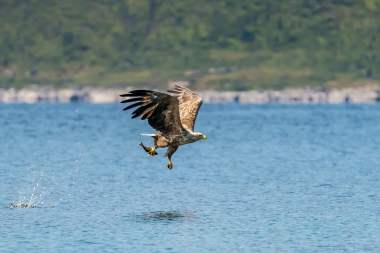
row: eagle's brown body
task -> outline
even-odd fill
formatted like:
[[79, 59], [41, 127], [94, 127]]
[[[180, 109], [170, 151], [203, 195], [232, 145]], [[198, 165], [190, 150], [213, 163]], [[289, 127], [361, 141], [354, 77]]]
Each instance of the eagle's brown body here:
[[147, 153], [151, 155], [156, 155], [156, 148], [163, 148], [167, 147], [168, 167], [170, 169], [174, 166], [170, 158], [180, 145], [192, 143], [198, 140], [207, 138], [202, 133], [194, 132], [194, 126], [197, 114], [202, 103], [201, 98], [196, 94], [190, 90], [177, 84], [173, 90], [168, 90], [169, 94], [150, 90], [133, 90], [126, 94], [120, 96], [129, 98], [121, 102], [128, 103], [136, 102], [123, 109], [127, 110], [134, 107], [138, 107], [132, 114], [132, 118], [141, 117], [142, 120], [147, 119], [150, 125], [158, 131], [153, 135], [154, 143], [154, 147], [147, 147], [142, 144], [140, 144]]

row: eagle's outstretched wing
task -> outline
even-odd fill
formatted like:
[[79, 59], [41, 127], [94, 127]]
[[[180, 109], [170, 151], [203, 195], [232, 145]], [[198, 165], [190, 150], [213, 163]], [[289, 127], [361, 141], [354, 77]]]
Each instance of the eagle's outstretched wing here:
[[194, 130], [195, 121], [199, 110], [202, 104], [202, 100], [201, 97], [189, 89], [180, 85], [176, 84], [173, 90], [168, 90], [168, 93], [169, 92], [177, 97], [179, 101], [179, 108], [180, 120], [184, 128], [190, 131]]
[[147, 90], [133, 90], [128, 93], [120, 95], [122, 97], [127, 97], [128, 99], [122, 101], [121, 103], [132, 103], [122, 110], [127, 110], [135, 107], [139, 107], [132, 113], [132, 118], [141, 117], [141, 120], [148, 119], [148, 122], [152, 127], [166, 135], [178, 135], [182, 132], [183, 128], [181, 124], [179, 112], [179, 103], [177, 98], [168, 94], [163, 93], [155, 91]]

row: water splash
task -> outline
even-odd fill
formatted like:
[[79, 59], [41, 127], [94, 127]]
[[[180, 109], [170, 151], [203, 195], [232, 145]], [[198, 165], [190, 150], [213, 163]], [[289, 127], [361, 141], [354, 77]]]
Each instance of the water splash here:
[[40, 207], [44, 204], [43, 199], [43, 193], [40, 187], [40, 181], [42, 177], [42, 173], [37, 182], [33, 184], [33, 188], [30, 195], [28, 194], [21, 194], [19, 193], [20, 196], [18, 201], [12, 202], [9, 204], [9, 208], [36, 208]]

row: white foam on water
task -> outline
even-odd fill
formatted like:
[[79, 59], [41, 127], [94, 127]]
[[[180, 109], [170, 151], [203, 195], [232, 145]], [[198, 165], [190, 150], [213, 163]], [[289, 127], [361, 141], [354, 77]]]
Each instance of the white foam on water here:
[[23, 193], [19, 192], [19, 196], [17, 201], [13, 202], [10, 203], [9, 207], [12, 208], [33, 208], [42, 207], [44, 203], [43, 198], [43, 192], [40, 186], [40, 182], [43, 175], [42, 173], [41, 173], [38, 179], [34, 184], [33, 182], [33, 187], [30, 193]]

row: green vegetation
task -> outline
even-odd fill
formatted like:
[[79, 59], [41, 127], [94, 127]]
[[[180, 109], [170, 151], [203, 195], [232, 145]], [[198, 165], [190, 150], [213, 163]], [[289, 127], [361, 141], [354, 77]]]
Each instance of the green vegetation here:
[[380, 0], [292, 0], [286, 1], [268, 0], [65, 0], [1, 0], [0, 5], [0, 87], [18, 87], [34, 84], [64, 86], [98, 85], [103, 86], [165, 86], [168, 80], [188, 79], [198, 88], [231, 89], [245, 90], [254, 88], [258, 89], [306, 86], [324, 88], [330, 80], [337, 84], [346, 85], [363, 80], [380, 80]]

